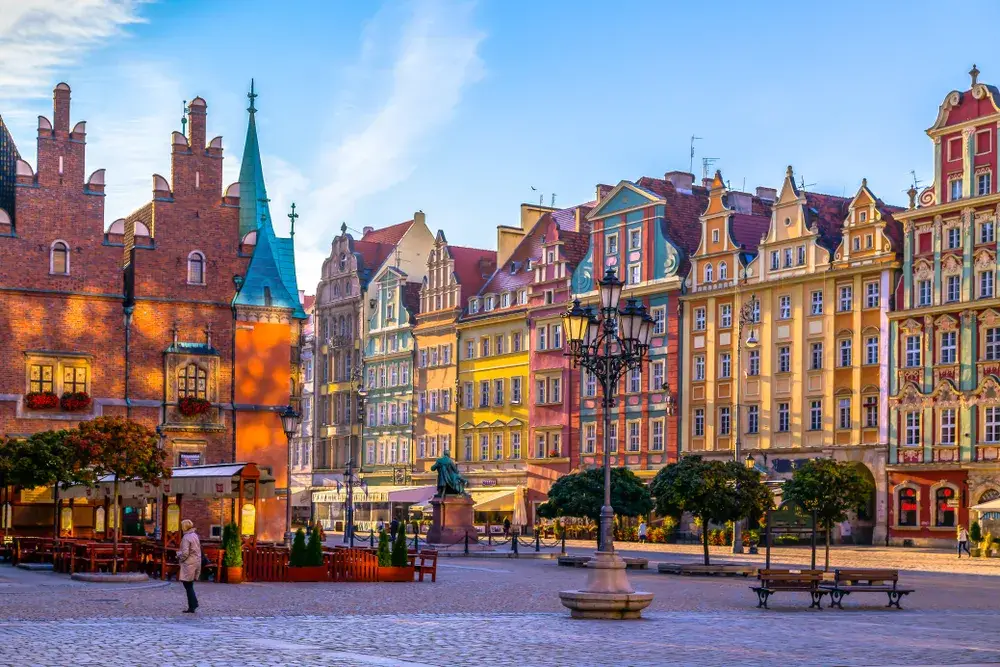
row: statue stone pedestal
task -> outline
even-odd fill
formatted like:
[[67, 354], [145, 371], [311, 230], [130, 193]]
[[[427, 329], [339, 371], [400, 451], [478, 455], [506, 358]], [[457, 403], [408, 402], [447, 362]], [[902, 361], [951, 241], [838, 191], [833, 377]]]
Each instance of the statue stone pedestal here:
[[469, 544], [478, 544], [478, 536], [474, 524], [474, 502], [468, 494], [455, 495], [449, 494], [442, 497], [433, 497], [430, 502], [433, 510], [432, 524], [427, 534], [426, 541], [430, 544], [438, 544], [442, 545], [464, 543], [467, 534]]

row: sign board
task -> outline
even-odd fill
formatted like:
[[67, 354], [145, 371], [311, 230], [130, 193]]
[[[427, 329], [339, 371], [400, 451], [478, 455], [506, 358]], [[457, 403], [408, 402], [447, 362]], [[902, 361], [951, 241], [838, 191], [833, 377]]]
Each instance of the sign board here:
[[241, 536], [251, 536], [255, 535], [255, 523], [256, 509], [252, 503], [245, 503], [241, 509]]
[[175, 503], [170, 503], [167, 507], [166, 528], [167, 532], [179, 532], [180, 520], [180, 506]]

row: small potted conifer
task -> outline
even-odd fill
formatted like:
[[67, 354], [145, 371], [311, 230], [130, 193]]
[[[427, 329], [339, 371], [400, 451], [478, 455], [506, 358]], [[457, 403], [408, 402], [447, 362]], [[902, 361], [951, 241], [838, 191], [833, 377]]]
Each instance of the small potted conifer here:
[[289, 565], [286, 576], [288, 582], [319, 582], [328, 580], [328, 572], [323, 560], [322, 546], [317, 529], [311, 531], [307, 546], [304, 529], [298, 528], [291, 549]]
[[971, 526], [969, 533], [970, 551], [970, 556], [974, 558], [982, 557], [983, 554], [981, 549], [982, 535], [980, 525], [978, 521], [974, 521]]
[[378, 553], [379, 560], [378, 577], [379, 582], [412, 582], [414, 578], [414, 568], [410, 563], [407, 551], [405, 531], [400, 528], [390, 551], [389, 544], [390, 540], [384, 529], [380, 535]]
[[235, 522], [231, 522], [224, 527], [223, 534], [223, 547], [224, 551], [223, 562], [226, 583], [237, 584], [243, 582], [243, 569], [242, 546], [239, 534], [239, 529]]

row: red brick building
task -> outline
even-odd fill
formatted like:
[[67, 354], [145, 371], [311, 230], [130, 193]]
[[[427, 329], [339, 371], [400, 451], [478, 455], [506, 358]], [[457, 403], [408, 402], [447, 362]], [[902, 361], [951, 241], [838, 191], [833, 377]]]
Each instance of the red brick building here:
[[[70, 87], [61, 82], [54, 91], [54, 121], [39, 116], [36, 168], [22, 160], [0, 120], [0, 193], [14, 193], [0, 200], [0, 329], [5, 344], [0, 350], [0, 434], [17, 437], [44, 430], [74, 427], [77, 422], [103, 415], [127, 416], [161, 432], [174, 467], [251, 460], [270, 467], [280, 490], [285, 484], [284, 458], [263, 454], [285, 444], [277, 415], [258, 416], [287, 403], [300, 318], [290, 239], [275, 239], [270, 223], [253, 122], [253, 105], [240, 181], [223, 191], [223, 150], [221, 136], [206, 142], [207, 103], [196, 97], [188, 107], [185, 133], [171, 134], [171, 179], [153, 174], [151, 202], [105, 227], [104, 169], [86, 169], [86, 123], [70, 124]], [[51, 506], [48, 495], [22, 494], [13, 507], [13, 526], [24, 532], [50, 524]], [[196, 520], [203, 535], [221, 524], [225, 502], [183, 502], [183, 515]], [[29, 394], [85, 392], [91, 403], [84, 409], [34, 409]], [[269, 379], [268, 387], [238, 400], [235, 378], [251, 374]], [[93, 531], [94, 507], [76, 499], [73, 514], [75, 532]], [[206, 414], [190, 417], [178, 412], [180, 397], [205, 398], [213, 406]], [[283, 498], [262, 501], [262, 517], [283, 517]], [[253, 423], [255, 431], [237, 436], [233, 418]], [[258, 522], [264, 536], [281, 535], [283, 518], [278, 526]], [[150, 520], [157, 515], [152, 502], [132, 501]], [[241, 200], [240, 191], [253, 192], [254, 200]], [[292, 298], [286, 295], [290, 263]], [[270, 329], [264, 336], [259, 331], [265, 321]]]

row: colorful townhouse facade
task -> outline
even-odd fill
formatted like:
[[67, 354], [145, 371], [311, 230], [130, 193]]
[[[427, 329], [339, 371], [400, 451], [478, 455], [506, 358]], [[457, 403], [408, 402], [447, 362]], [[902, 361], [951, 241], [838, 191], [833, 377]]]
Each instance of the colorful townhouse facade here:
[[[773, 483], [788, 478], [798, 463], [809, 458], [828, 457], [857, 463], [876, 489], [865, 512], [853, 521], [855, 538], [868, 543], [884, 539], [886, 529], [885, 472], [888, 435], [884, 387], [889, 373], [887, 329], [892, 287], [898, 274], [899, 223], [892, 217], [900, 210], [883, 204], [864, 183], [852, 199], [801, 191], [789, 166], [780, 192], [759, 188], [756, 196], [729, 191], [717, 172], [702, 223], [702, 243], [692, 257], [687, 293], [683, 298], [685, 344], [690, 352], [685, 361], [682, 410], [687, 417], [682, 450], [710, 457], [732, 457], [739, 437], [740, 459], [751, 455]], [[741, 336], [740, 319], [746, 305], [748, 316]]]
[[[890, 443], [888, 473], [889, 541], [894, 544], [912, 543], [919, 545], [953, 543], [957, 525], [971, 525], [970, 506], [1000, 498], [1000, 296], [997, 292], [1000, 268], [997, 262], [997, 220], [1000, 203], [997, 180], [1000, 121], [1000, 94], [996, 87], [978, 82], [978, 70], [973, 67], [969, 89], [949, 92], [940, 106], [936, 120], [927, 132], [934, 145], [934, 183], [921, 192], [910, 190], [910, 209], [896, 215], [903, 225], [903, 275], [896, 289], [896, 311], [891, 314], [889, 355], [892, 371], [888, 382]], [[985, 520], [984, 529], [997, 531], [1000, 521]]]
[[416, 348], [415, 384], [416, 410], [414, 421], [414, 435], [416, 442], [414, 477], [417, 483], [436, 485], [436, 474], [429, 470], [437, 458], [447, 452], [453, 457], [457, 456], [456, 446], [460, 438], [458, 419], [460, 385], [458, 380], [459, 346], [457, 322], [469, 299], [477, 293], [496, 270], [496, 252], [449, 244], [443, 232], [439, 231], [428, 256], [427, 273], [419, 292], [419, 310], [413, 332]]
[[[684, 351], [679, 346], [679, 302], [688, 254], [698, 245], [697, 219], [707, 200], [705, 187], [694, 184], [694, 175], [682, 172], [669, 172], [662, 178], [642, 177], [635, 182], [623, 181], [613, 188], [598, 185], [598, 200], [588, 216], [591, 226], [590, 244], [586, 256], [573, 273], [572, 294], [585, 305], [599, 305], [598, 282], [609, 268], [624, 282], [622, 299], [635, 298], [646, 306], [655, 323], [648, 356], [641, 369], [624, 377], [617, 388], [609, 433], [612, 464], [630, 467], [642, 478], [649, 479], [662, 467], [677, 458], [681, 417], [676, 405], [679, 395], [679, 365]], [[577, 435], [573, 438], [572, 468], [600, 466], [603, 460], [604, 436], [602, 397], [598, 381], [587, 373], [577, 371], [575, 391]]]
[[[207, 138], [207, 101], [197, 96], [187, 105], [183, 132], [171, 133], [171, 176], [152, 175], [151, 202], [105, 227], [103, 168], [85, 174], [87, 123], [70, 124], [70, 87], [62, 82], [54, 90], [54, 118], [39, 117], [36, 168], [18, 156], [7, 128], [0, 127], [0, 193], [6, 208], [0, 214], [0, 310], [5, 339], [0, 387], [0, 434], [16, 438], [102, 416], [124, 416], [159, 430], [172, 467], [253, 461], [274, 477], [278, 497], [262, 499], [256, 523], [262, 539], [281, 539], [288, 493], [287, 444], [277, 412], [297, 399], [290, 391], [297, 383], [297, 350], [302, 312], [295, 280], [293, 240], [275, 236], [268, 206], [255, 123], [255, 96], [251, 89], [248, 126], [238, 182], [223, 188], [223, 145], [221, 137]], [[232, 515], [222, 503], [188, 499], [182, 506], [183, 517], [193, 519], [202, 535], [217, 535]], [[38, 528], [39, 506], [52, 496], [24, 493], [13, 508], [14, 527], [29, 533]], [[93, 500], [72, 500], [70, 532], [86, 535], [102, 533]], [[85, 393], [86, 407], [38, 409], [28, 395]], [[155, 496], [127, 499], [126, 506], [142, 515], [152, 529], [161, 499]], [[183, 398], [205, 399], [212, 406], [202, 415], [184, 415], [178, 405]], [[36, 326], [44, 317], [25, 317], [26, 312], [60, 316], [60, 326]]]

